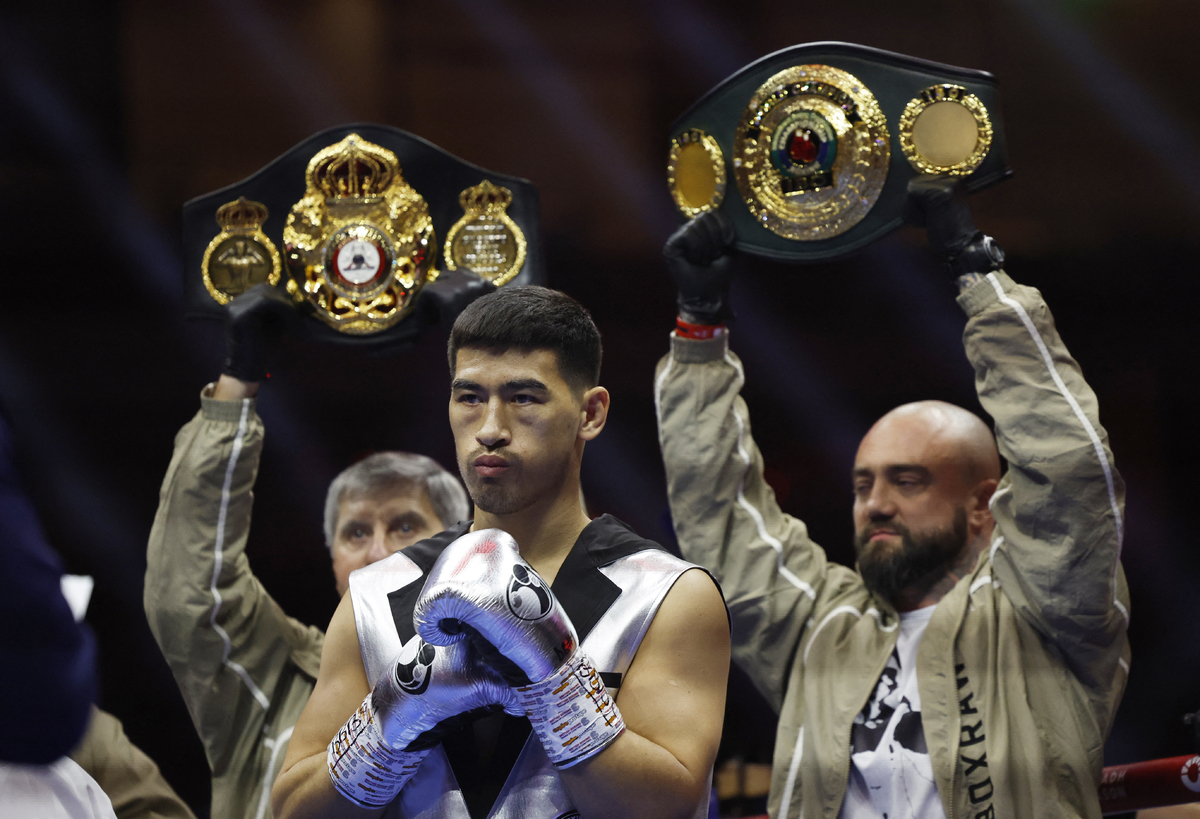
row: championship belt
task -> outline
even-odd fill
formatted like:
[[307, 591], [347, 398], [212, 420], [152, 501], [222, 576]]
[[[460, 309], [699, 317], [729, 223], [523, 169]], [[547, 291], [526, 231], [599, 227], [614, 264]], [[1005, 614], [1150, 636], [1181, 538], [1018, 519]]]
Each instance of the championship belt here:
[[[305, 334], [314, 340], [388, 347], [417, 338], [438, 317], [419, 305], [430, 299], [448, 301], [474, 276], [498, 285], [544, 283], [536, 188], [526, 180], [488, 171], [463, 161], [420, 138], [389, 126], [358, 124], [327, 129], [307, 139], [243, 181], [187, 202], [183, 210], [186, 300], [189, 315], [222, 319], [229, 299], [259, 283], [283, 287], [305, 315]], [[438, 275], [446, 270], [462, 271], [452, 275]]]
[[901, 226], [907, 182], [917, 174], [950, 174], [964, 177], [964, 186], [972, 193], [1009, 177], [1003, 131], [998, 118], [998, 93], [995, 79], [990, 73], [950, 66], [848, 43], [824, 42], [793, 46], [763, 57], [724, 80], [686, 111], [672, 126], [668, 163], [668, 185], [677, 208], [688, 218], [719, 207], [734, 224], [740, 251], [792, 262], [826, 261], [851, 253]]

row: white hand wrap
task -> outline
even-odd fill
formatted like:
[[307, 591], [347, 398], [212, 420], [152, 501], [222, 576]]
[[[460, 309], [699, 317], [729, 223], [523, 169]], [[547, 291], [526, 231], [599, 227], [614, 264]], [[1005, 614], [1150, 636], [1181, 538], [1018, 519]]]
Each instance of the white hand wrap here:
[[473, 646], [467, 642], [447, 647], [434, 647], [417, 636], [403, 648], [395, 663], [381, 676], [367, 697], [329, 744], [327, 751], [328, 773], [335, 788], [348, 799], [361, 807], [379, 807], [390, 803], [416, 771], [428, 750], [445, 735], [491, 707], [506, 706], [511, 713], [519, 711], [514, 695], [504, 679], [480, 660]]
[[[553, 764], [568, 768], [602, 751], [624, 731], [624, 722], [587, 654], [579, 650], [575, 628], [544, 580], [520, 556], [516, 541], [507, 533], [494, 529], [466, 534], [446, 548], [431, 571], [414, 610], [414, 625], [419, 635], [432, 644], [451, 645], [465, 638], [465, 623], [504, 657], [483, 657], [509, 678], [519, 701]], [[512, 665], [501, 669], [505, 658]]]
[[392, 748], [382, 738], [371, 693], [363, 702], [326, 748], [329, 775], [334, 786], [343, 796], [360, 807], [369, 808], [381, 807], [389, 804], [416, 771], [429, 750], [409, 752]]
[[577, 651], [569, 662], [544, 681], [515, 689], [520, 703], [524, 708], [532, 726], [552, 763], [559, 768], [570, 767], [602, 751], [624, 731], [623, 719], [615, 703], [589, 658], [581, 651]]

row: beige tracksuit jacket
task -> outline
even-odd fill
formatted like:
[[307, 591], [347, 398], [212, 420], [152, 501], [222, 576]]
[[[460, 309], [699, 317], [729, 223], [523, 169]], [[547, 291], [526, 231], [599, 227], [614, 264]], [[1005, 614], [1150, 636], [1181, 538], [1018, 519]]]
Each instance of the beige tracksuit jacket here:
[[[1016, 284], [1002, 272], [989, 275], [958, 297], [968, 317], [964, 338], [983, 408], [994, 418], [999, 449], [1010, 465], [990, 505], [996, 522], [993, 540], [973, 571], [938, 604], [919, 647], [917, 668], [924, 732], [939, 793], [949, 819], [1100, 817], [1097, 793], [1103, 746], [1129, 671], [1128, 596], [1120, 561], [1124, 489], [1099, 421], [1096, 398], [1057, 334], [1049, 310], [1037, 290]], [[671, 352], [658, 364], [656, 398], [672, 516], [684, 557], [712, 569], [723, 587], [733, 622], [734, 657], [780, 714], [769, 804], [771, 817], [836, 817], [849, 777], [851, 724], [869, 698], [898, 636], [898, 615], [868, 592], [855, 571], [829, 562], [799, 520], [782, 513], [763, 477], [763, 461], [751, 435], [746, 403], [739, 397], [744, 372], [724, 337], [700, 342], [673, 337]]]
[[265, 819], [270, 816], [269, 795], [295, 724], [315, 685], [324, 633], [287, 616], [252, 573], [245, 551], [251, 518], [252, 494], [263, 443], [263, 425], [254, 410], [254, 400], [218, 401], [202, 395], [202, 410], [178, 432], [148, 546], [144, 604], [150, 627], [176, 679], [203, 744], [212, 773], [211, 819]]

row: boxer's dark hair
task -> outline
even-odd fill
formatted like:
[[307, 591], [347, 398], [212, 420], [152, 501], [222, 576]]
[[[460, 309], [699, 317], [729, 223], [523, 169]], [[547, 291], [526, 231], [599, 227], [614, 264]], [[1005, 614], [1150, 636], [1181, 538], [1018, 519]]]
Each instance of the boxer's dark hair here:
[[540, 286], [526, 285], [499, 289], [474, 301], [457, 317], [448, 341], [448, 356], [451, 375], [455, 373], [457, 352], [464, 347], [502, 350], [510, 348], [553, 350], [557, 355], [560, 374], [574, 391], [580, 392], [598, 385], [602, 354], [600, 334], [589, 313], [579, 302], [564, 293]]

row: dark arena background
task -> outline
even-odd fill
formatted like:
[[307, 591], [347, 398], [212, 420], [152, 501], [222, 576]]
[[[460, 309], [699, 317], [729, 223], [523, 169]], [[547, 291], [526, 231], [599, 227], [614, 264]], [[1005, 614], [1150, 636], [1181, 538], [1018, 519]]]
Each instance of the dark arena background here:
[[[680, 222], [664, 181], [668, 127], [705, 90], [754, 58], [798, 42], [840, 39], [996, 73], [1014, 178], [971, 198], [977, 223], [1007, 251], [1011, 276], [1044, 292], [1061, 332], [1094, 389], [1128, 493], [1124, 564], [1132, 591], [1133, 673], [1106, 750], [1106, 765], [1197, 752], [1183, 714], [1200, 709], [1198, 471], [1200, 188], [1200, 6], [1186, 0], [929, 0], [817, 3], [680, 0], [580, 4], [499, 0], [408, 3], [385, 0], [131, 0], [109, 3], [46, 0], [5, 4], [0, 16], [0, 164], [4, 298], [0, 303], [0, 399], [16, 430], [28, 487], [67, 570], [97, 579], [88, 619], [100, 642], [101, 706], [114, 713], [200, 817], [207, 815], [208, 771], [198, 739], [141, 611], [145, 546], [176, 430], [198, 409], [198, 390], [218, 375], [223, 346], [220, 324], [184, 320], [179, 220], [183, 201], [244, 178], [318, 129], [358, 120], [395, 125], [485, 168], [528, 178], [538, 186], [550, 284], [579, 298], [594, 314], [606, 341], [603, 382], [614, 395], [610, 424], [584, 460], [585, 493], [592, 512], [612, 512], [648, 537], [672, 542], [652, 401], [652, 371], [674, 322], [674, 292], [661, 265], [661, 243]], [[904, 230], [835, 265], [793, 267], [751, 259], [734, 287], [733, 349], [746, 361], [747, 397], [776, 496], [838, 561], [852, 562], [849, 471], [857, 442], [874, 418], [901, 402], [938, 397], [978, 410], [952, 289], [915, 230]], [[288, 341], [259, 400], [267, 431], [249, 551], [254, 570], [285, 611], [323, 628], [338, 602], [320, 529], [324, 489], [338, 470], [375, 449], [414, 449], [452, 466], [443, 328], [400, 357], [371, 358], [349, 349]], [[774, 718], [741, 677], [734, 675], [720, 762], [770, 762]], [[734, 799], [728, 812], [755, 809]]]

